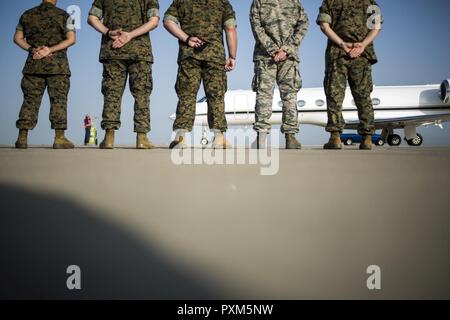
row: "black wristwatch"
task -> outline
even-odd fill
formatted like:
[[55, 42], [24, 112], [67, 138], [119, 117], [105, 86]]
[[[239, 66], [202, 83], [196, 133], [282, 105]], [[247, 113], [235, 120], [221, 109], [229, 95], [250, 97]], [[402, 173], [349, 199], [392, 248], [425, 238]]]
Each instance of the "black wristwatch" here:
[[35, 49], [35, 47], [31, 46], [30, 46], [27, 51], [31, 54], [33, 54], [33, 52]]

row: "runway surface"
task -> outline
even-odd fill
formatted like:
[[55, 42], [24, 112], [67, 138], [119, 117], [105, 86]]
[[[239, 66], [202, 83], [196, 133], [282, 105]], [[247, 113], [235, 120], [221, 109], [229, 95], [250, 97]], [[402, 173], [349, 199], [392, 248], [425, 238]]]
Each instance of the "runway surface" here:
[[[368, 153], [352, 148], [336, 152], [310, 148], [300, 151], [275, 150], [273, 175], [261, 175], [261, 165], [247, 164], [210, 165], [204, 164], [176, 165], [177, 159], [166, 149], [143, 151], [124, 148], [108, 151], [84, 148], [67, 151], [36, 148], [21, 151], [0, 147], [1, 220], [0, 225], [0, 298], [131, 298], [154, 299], [411, 299], [450, 299], [450, 149], [428, 148], [380, 148]], [[81, 291], [71, 291], [66, 288], [66, 267], [77, 264], [81, 269]], [[381, 290], [368, 290], [366, 268], [374, 264], [381, 268]], [[237, 154], [245, 155], [248, 151], [238, 149]]]

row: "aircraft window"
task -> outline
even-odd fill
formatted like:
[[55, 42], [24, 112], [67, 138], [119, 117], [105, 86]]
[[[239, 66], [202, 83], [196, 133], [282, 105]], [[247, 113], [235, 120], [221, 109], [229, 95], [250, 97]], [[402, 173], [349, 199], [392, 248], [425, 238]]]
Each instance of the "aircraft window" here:
[[198, 103], [202, 103], [207, 101], [207, 97], [206, 96], [202, 98], [198, 101]]
[[318, 107], [321, 107], [325, 105], [325, 104], [324, 100], [318, 99], [320, 100], [316, 100], [316, 102], [315, 102]]
[[297, 106], [300, 108], [305, 107], [306, 105], [306, 101], [302, 100], [300, 100], [297, 102]]
[[381, 100], [378, 98], [373, 98], [372, 101], [373, 105], [380, 105], [381, 104]]

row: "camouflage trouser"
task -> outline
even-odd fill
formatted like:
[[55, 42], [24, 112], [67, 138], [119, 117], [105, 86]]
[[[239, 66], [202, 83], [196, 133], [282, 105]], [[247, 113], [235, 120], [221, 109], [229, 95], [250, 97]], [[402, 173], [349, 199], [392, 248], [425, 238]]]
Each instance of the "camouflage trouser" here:
[[23, 103], [16, 126], [19, 129], [33, 130], [36, 127], [38, 119], [38, 114], [42, 99], [46, 88], [50, 99], [50, 120], [52, 129], [67, 129], [67, 98], [70, 86], [70, 77], [67, 75], [32, 75], [24, 74], [21, 85], [24, 97]]
[[281, 130], [284, 133], [297, 133], [299, 129], [297, 103], [297, 95], [302, 86], [302, 82], [297, 61], [289, 59], [283, 62], [277, 63], [266, 61], [259, 61], [255, 63], [255, 75], [253, 81], [252, 88], [256, 93], [255, 121], [254, 129], [259, 132], [267, 132], [271, 130], [270, 118], [272, 114], [273, 97], [276, 82], [279, 85], [280, 95], [283, 105], [283, 116]]
[[342, 107], [345, 96], [346, 84], [348, 80], [355, 103], [358, 109], [358, 114], [360, 121], [358, 128], [359, 134], [373, 134], [375, 130], [374, 123], [374, 113], [370, 94], [373, 90], [372, 73], [372, 67], [369, 61], [365, 58], [352, 59], [349, 57], [342, 57], [336, 60], [328, 62], [324, 84], [325, 91], [327, 98], [328, 122], [326, 129], [329, 132], [342, 132], [345, 126], [345, 121], [342, 115]]
[[215, 130], [223, 132], [227, 131], [227, 124], [225, 114], [225, 104], [224, 99], [227, 88], [227, 76], [224, 70], [224, 65], [216, 63], [189, 58], [180, 61], [177, 80], [175, 88], [179, 99], [176, 114], [176, 119], [173, 126], [174, 131], [181, 129], [191, 131], [195, 120], [196, 99], [202, 79], [203, 80], [204, 88], [206, 94], [208, 107], [208, 122], [210, 130]]
[[129, 77], [129, 84], [131, 93], [135, 99], [134, 110], [134, 131], [140, 133], [148, 133], [150, 130], [150, 96], [153, 88], [152, 77], [152, 66], [150, 62], [144, 61], [112, 60], [103, 62], [104, 69], [103, 73], [102, 92], [104, 96], [103, 120], [101, 124], [102, 129], [106, 130], [110, 129], [119, 130], [121, 123], [120, 119], [121, 109], [121, 103], [128, 75]]

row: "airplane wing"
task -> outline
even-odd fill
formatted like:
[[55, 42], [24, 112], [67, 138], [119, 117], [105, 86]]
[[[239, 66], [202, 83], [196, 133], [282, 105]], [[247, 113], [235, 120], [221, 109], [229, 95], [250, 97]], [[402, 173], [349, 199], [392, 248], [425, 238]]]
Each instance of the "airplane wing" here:
[[[403, 128], [409, 126], [416, 126], [426, 125], [439, 124], [443, 122], [450, 122], [450, 113], [441, 113], [443, 114], [426, 115], [406, 117], [399, 118], [379, 119], [375, 119], [375, 125], [376, 129], [390, 128], [394, 129], [398, 129]], [[357, 129], [360, 121], [346, 121], [346, 129]]]

